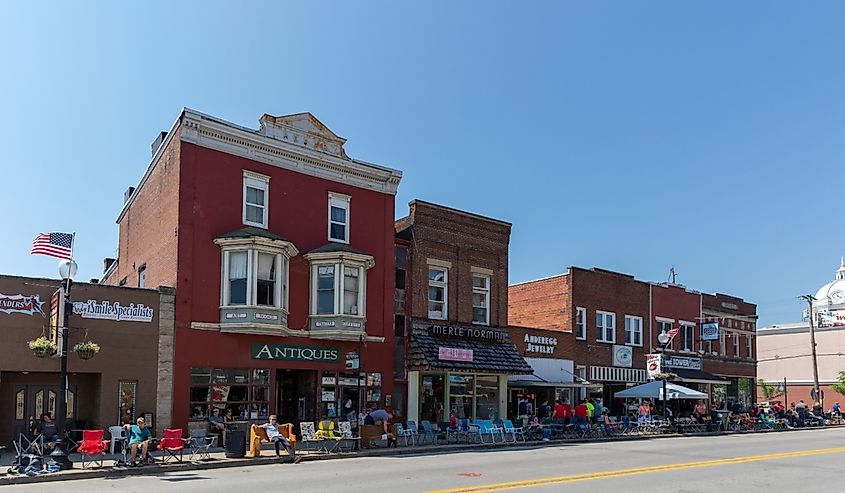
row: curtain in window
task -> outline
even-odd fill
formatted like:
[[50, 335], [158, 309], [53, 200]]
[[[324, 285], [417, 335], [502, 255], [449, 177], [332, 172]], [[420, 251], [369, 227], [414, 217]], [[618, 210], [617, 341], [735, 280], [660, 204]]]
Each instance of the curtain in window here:
[[258, 260], [257, 302], [257, 305], [274, 306], [276, 269], [275, 267], [276, 254], [258, 253]]
[[230, 304], [246, 304], [247, 278], [247, 252], [244, 251], [230, 253], [229, 260], [229, 276], [230, 288], [229, 290]]

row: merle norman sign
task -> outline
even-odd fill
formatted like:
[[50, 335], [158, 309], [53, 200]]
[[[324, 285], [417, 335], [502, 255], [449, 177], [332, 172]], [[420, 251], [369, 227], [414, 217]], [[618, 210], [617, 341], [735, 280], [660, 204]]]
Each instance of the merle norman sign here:
[[425, 329], [433, 336], [447, 337], [468, 340], [495, 342], [510, 342], [507, 332], [487, 327], [466, 325], [444, 324], [414, 323], [415, 327]]

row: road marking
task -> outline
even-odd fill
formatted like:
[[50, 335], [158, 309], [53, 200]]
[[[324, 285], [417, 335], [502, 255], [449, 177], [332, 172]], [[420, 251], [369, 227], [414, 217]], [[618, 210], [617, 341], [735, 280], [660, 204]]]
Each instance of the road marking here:
[[486, 493], [534, 487], [539, 487], [573, 482], [594, 480], [663, 472], [672, 472], [680, 470], [738, 464], [790, 458], [845, 452], [845, 447], [830, 448], [809, 450], [740, 457], [683, 463], [670, 464], [626, 469], [533, 479], [436, 490], [431, 490], [426, 493]]

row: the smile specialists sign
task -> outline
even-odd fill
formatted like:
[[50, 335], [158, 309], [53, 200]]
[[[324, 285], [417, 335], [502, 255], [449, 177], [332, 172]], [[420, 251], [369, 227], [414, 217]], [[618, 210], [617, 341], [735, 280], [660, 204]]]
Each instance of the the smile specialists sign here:
[[73, 302], [73, 313], [79, 315], [83, 318], [87, 318], [120, 321], [141, 322], [151, 322], [153, 318], [154, 310], [142, 304], [137, 304], [122, 305], [118, 302], [88, 300], [87, 302]]
[[340, 361], [341, 352], [340, 348], [311, 346], [298, 346], [278, 344], [270, 344], [254, 343], [252, 346], [251, 356], [254, 359], [267, 360], [329, 362], [335, 363]]

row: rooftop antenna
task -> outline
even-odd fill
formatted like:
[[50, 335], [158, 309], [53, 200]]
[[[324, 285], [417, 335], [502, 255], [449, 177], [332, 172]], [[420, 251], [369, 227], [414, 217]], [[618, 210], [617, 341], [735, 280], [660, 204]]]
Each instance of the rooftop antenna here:
[[674, 266], [671, 266], [669, 270], [669, 278], [668, 282], [671, 284], [675, 284], [676, 282], [676, 274]]

